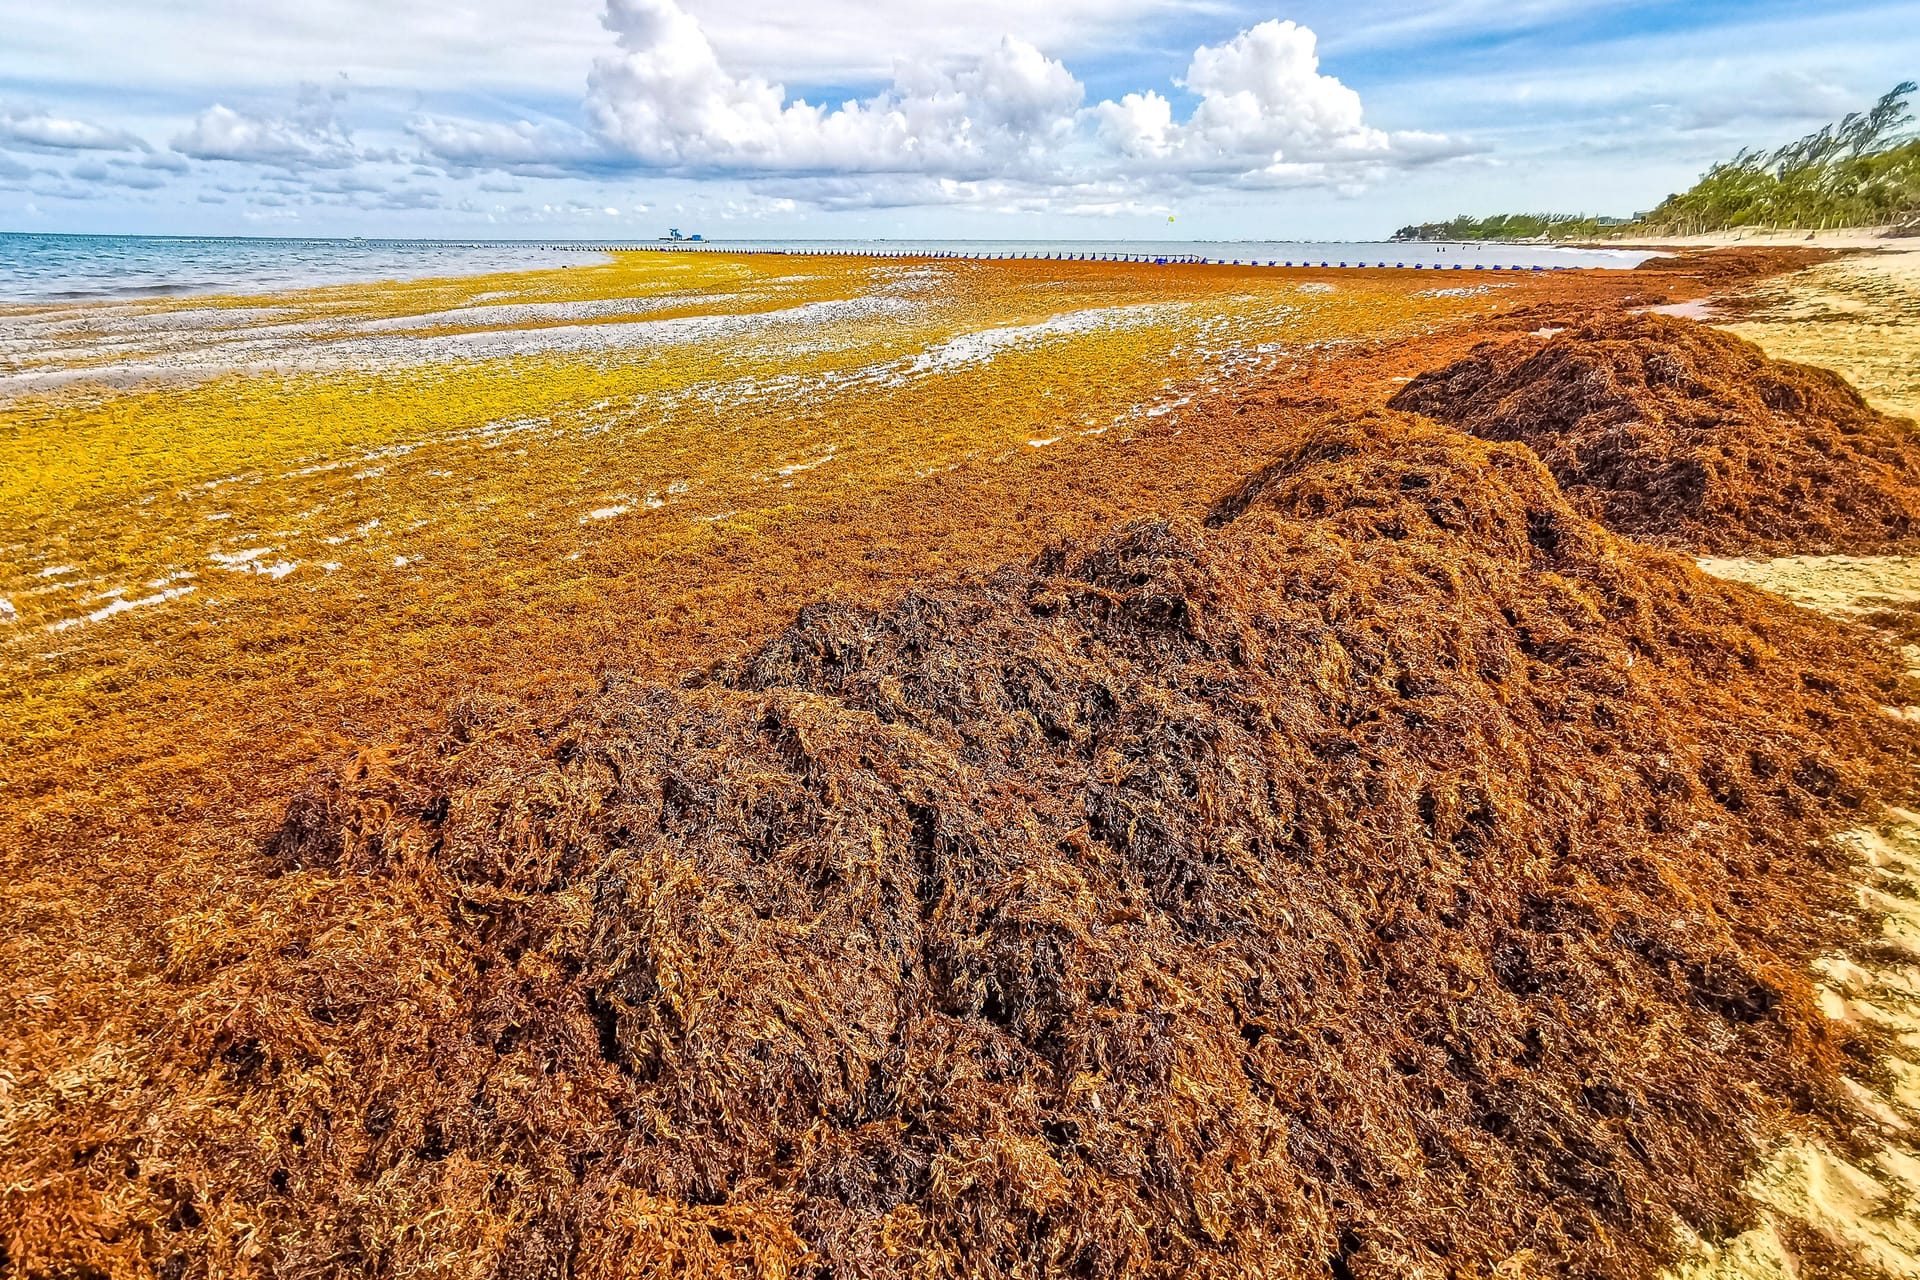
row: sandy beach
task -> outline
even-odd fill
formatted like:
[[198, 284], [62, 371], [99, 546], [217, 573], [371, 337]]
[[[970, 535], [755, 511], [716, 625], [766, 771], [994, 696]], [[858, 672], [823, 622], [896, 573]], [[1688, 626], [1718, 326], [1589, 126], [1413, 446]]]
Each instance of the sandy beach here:
[[[1822, 1002], [1836, 1020], [1872, 1026], [1895, 1046], [1878, 1082], [1855, 1082], [1861, 1103], [1858, 1149], [1841, 1155], [1826, 1145], [1789, 1144], [1755, 1180], [1755, 1191], [1786, 1223], [1802, 1226], [1840, 1244], [1843, 1255], [1872, 1275], [1920, 1276], [1920, 1066], [1920, 922], [1912, 904], [1920, 894], [1920, 825], [1902, 810], [1887, 828], [1862, 830], [1848, 837], [1867, 850], [1874, 874], [1860, 888], [1863, 899], [1887, 913], [1883, 947], [1855, 956], [1834, 955], [1823, 967]], [[1821, 236], [1815, 247], [1855, 250], [1859, 255], [1771, 280], [1723, 302], [1720, 322], [1780, 358], [1828, 367], [1847, 375], [1876, 406], [1906, 417], [1920, 413], [1920, 249], [1867, 234]], [[1886, 628], [1889, 610], [1902, 614], [1920, 600], [1920, 563], [1909, 557], [1801, 557], [1754, 561], [1703, 560], [1707, 572], [1762, 588], [1826, 615]], [[1775, 1224], [1703, 1252], [1702, 1261], [1675, 1273], [1687, 1277], [1771, 1277], [1807, 1274]], [[1695, 237], [1675, 245], [1806, 242], [1806, 236]], [[1884, 634], [1918, 667], [1920, 651], [1896, 624]]]

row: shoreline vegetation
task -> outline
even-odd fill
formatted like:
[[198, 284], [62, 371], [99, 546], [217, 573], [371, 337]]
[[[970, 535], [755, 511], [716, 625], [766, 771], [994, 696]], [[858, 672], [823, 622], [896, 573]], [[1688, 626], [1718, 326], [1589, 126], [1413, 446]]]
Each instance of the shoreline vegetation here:
[[1690, 236], [1740, 230], [1827, 231], [1884, 227], [1889, 235], [1920, 235], [1920, 138], [1913, 134], [1910, 101], [1919, 86], [1910, 80], [1894, 87], [1865, 112], [1857, 112], [1769, 152], [1751, 147], [1710, 168], [1691, 189], [1671, 195], [1653, 210], [1627, 217], [1547, 213], [1499, 214], [1485, 217], [1463, 214], [1447, 221], [1404, 226], [1391, 237], [1397, 242], [1444, 241], [1567, 241], [1630, 240], [1648, 236]]

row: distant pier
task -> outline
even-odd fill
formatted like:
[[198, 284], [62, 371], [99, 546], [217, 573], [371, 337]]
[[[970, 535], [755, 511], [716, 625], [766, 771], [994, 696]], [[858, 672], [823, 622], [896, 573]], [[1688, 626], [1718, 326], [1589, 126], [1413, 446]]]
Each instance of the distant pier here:
[[1356, 261], [1218, 258], [1197, 254], [1166, 254], [1008, 251], [1004, 252], [943, 251], [830, 248], [731, 248], [720, 244], [687, 242], [656, 242], [551, 244], [528, 246], [559, 252], [605, 253], [615, 252], [699, 253], [743, 256], [820, 257], [925, 260], [1102, 262], [1165, 266], [1176, 265], [1331, 270], [1387, 269], [1453, 271], [1540, 272], [1582, 269], [1571, 265], [1528, 265], [1475, 262], [1441, 263], [1374, 260]]

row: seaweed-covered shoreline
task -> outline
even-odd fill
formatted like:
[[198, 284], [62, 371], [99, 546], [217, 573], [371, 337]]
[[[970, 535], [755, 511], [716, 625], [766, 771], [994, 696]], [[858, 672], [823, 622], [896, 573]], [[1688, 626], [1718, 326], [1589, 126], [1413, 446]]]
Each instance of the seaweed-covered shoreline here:
[[[356, 756], [305, 787], [263, 766], [240, 839], [210, 859], [122, 833], [127, 902], [149, 895], [165, 916], [70, 917], [84, 896], [37, 898], [9, 947], [85, 939], [64, 962], [76, 997], [127, 992], [84, 1057], [36, 1029], [81, 1007], [18, 998], [25, 1072], [7, 1114], [16, 1169], [0, 1204], [8, 1264], [27, 1275], [484, 1274], [1473, 1274], [1650, 1275], [1690, 1246], [1765, 1224], [1743, 1181], [1787, 1132], [1851, 1141], [1850, 1078], [1876, 1059], [1877, 1032], [1825, 1013], [1809, 964], [1870, 932], [1853, 895], [1859, 846], [1835, 844], [1911, 787], [1913, 690], [1891, 650], [1590, 523], [1528, 450], [1364, 405], [1467, 348], [1459, 335], [1330, 356], [1323, 369], [1219, 391], [1192, 410], [1217, 452], [1208, 471], [1170, 424], [1148, 507], [1063, 466], [1034, 471], [1069, 483], [1028, 500], [1078, 512], [1052, 550], [996, 571], [938, 571], [878, 600], [820, 599], [743, 654], [607, 677], [580, 699], [445, 698], [352, 725]], [[1525, 309], [1488, 327], [1580, 326], [1607, 306]], [[942, 531], [941, 482], [910, 515]]]
[[261, 903], [278, 943], [235, 957], [207, 933], [174, 955], [206, 979], [162, 1047], [165, 1086], [131, 1100], [144, 1118], [104, 1164], [136, 1166], [188, 1268], [239, 1264], [215, 1223], [243, 1219], [274, 1269], [400, 1272], [455, 1263], [500, 1274], [1443, 1275], [1515, 1265], [1548, 1274], [1648, 1276], [1675, 1251], [1674, 1225], [1721, 1237], [1751, 1224], [1738, 1182], [1783, 1122], [1835, 1108], [1842, 1049], [1805, 976], [1844, 905], [1852, 867], [1824, 841], [1897, 786], [1915, 740], [1881, 705], [1912, 698], [1895, 667], [1842, 632], [1581, 520], [1529, 452], [1390, 414], [1327, 421], [1216, 508], [1209, 528], [1148, 523], [986, 578], [914, 593], [889, 610], [813, 609], [755, 656], [677, 689], [614, 682], [557, 724], [535, 725], [501, 704], [464, 703], [433, 740], [368, 755], [297, 800], [269, 852], [284, 874]]

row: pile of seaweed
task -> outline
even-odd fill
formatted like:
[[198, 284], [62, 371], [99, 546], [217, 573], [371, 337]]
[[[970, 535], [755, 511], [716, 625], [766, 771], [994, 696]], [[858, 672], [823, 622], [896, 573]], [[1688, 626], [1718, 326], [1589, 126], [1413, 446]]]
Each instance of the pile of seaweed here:
[[1758, 347], [1723, 331], [1676, 317], [1645, 314], [1598, 318], [1546, 338], [1486, 345], [1461, 362], [1417, 378], [1392, 398], [1392, 407], [1430, 416], [1489, 440], [1524, 442], [1538, 452], [1577, 509], [1620, 533], [1680, 549], [1725, 555], [1883, 552], [1920, 546], [1920, 440], [1913, 423], [1874, 412], [1853, 387], [1828, 370], [1769, 359]]
[[[1737, 1183], [1769, 1133], [1837, 1105], [1843, 1045], [1817, 1009], [1804, 966], [1845, 918], [1850, 867], [1826, 835], [1861, 820], [1912, 751], [1912, 730], [1880, 708], [1910, 697], [1893, 667], [1837, 629], [1581, 519], [1534, 456], [1397, 413], [1322, 422], [1198, 523], [1142, 523], [1003, 571], [919, 590], [884, 610], [820, 603], [751, 657], [670, 688], [613, 680], [556, 724], [475, 697], [433, 739], [362, 754], [297, 797], [267, 852], [280, 874], [229, 918], [181, 919], [167, 941], [166, 979], [199, 990], [155, 1052], [152, 1081], [84, 1155], [128, 1248], [161, 1274], [604, 1276], [1648, 1276], [1685, 1229], [1716, 1238], [1749, 1224]], [[12, 1257], [30, 1275], [53, 1253], [15, 1234]]]

